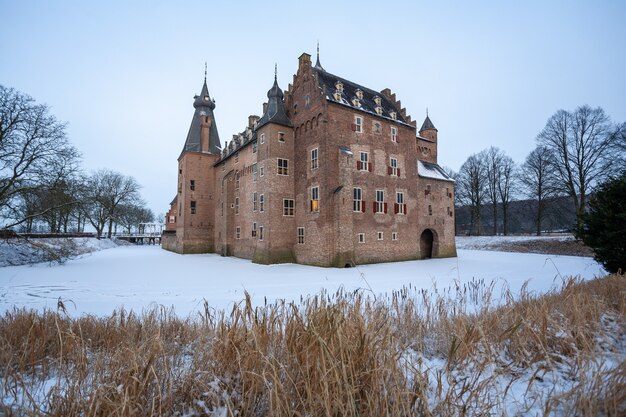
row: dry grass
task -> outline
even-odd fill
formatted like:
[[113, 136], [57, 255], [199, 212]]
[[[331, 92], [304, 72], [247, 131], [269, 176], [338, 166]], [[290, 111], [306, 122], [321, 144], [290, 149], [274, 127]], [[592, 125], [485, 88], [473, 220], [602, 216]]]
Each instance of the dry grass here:
[[197, 316], [182, 319], [162, 307], [138, 315], [120, 310], [105, 318], [88, 316], [70, 318], [61, 301], [57, 310], [40, 313], [15, 309], [0, 317], [0, 375], [2, 402], [0, 415], [103, 416], [183, 415], [266, 416], [387, 416], [507, 414], [513, 401], [518, 412], [534, 410], [546, 415], [623, 415], [626, 409], [626, 287], [623, 276], [615, 275], [583, 283], [568, 279], [559, 290], [538, 298], [524, 291], [514, 297], [506, 292], [494, 299], [493, 289], [478, 281], [437, 293], [402, 289], [381, 302], [361, 293], [320, 294], [297, 305], [280, 303], [254, 309], [248, 296], [229, 312], [214, 312], [208, 305]]

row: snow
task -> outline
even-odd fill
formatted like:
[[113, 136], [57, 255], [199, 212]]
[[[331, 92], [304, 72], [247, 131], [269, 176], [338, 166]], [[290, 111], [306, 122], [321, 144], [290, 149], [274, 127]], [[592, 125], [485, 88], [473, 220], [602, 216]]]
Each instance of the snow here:
[[566, 241], [575, 240], [574, 236], [570, 234], [561, 234], [563, 235], [549, 236], [467, 236], [459, 236], [455, 237], [457, 249], [479, 250], [483, 250], [492, 248], [502, 244], [527, 242], [535, 240], [544, 241]]
[[427, 178], [442, 180], [447, 181], [454, 181], [437, 165], [432, 163], [428, 163], [428, 165], [422, 161], [418, 160], [418, 172], [419, 176]]
[[332, 293], [341, 288], [347, 291], [361, 290], [384, 296], [409, 284], [414, 290], [425, 289], [436, 292], [449, 287], [473, 283], [482, 279], [488, 287], [493, 282], [495, 294], [506, 287], [516, 294], [528, 280], [528, 290], [540, 293], [548, 290], [567, 276], [579, 276], [586, 280], [605, 273], [601, 266], [590, 258], [459, 249], [457, 258], [436, 259], [367, 265], [347, 269], [325, 268], [291, 264], [259, 265], [247, 260], [213, 254], [182, 255], [166, 251], [157, 246], [120, 246], [87, 254], [61, 265], [41, 263], [30, 266], [11, 266], [0, 268], [0, 312], [17, 307], [41, 310], [45, 308], [56, 309], [60, 297], [71, 314], [85, 314], [108, 315], [115, 309], [121, 307], [139, 312], [154, 305], [172, 306], [180, 317], [202, 310], [204, 299], [214, 309], [225, 309], [242, 300], [246, 291], [251, 295], [253, 304], [260, 305], [280, 299], [299, 302], [302, 297], [318, 294], [322, 289]]

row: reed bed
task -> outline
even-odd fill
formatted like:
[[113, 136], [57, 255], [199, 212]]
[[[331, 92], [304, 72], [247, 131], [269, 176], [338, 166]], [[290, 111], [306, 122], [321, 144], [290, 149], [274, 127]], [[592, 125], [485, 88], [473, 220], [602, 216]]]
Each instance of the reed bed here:
[[228, 311], [214, 311], [208, 304], [194, 316], [179, 319], [171, 309], [158, 307], [139, 313], [119, 310], [106, 317], [87, 316], [71, 317], [61, 299], [56, 311], [39, 312], [15, 309], [0, 316], [0, 415], [55, 416], [358, 416], [571, 415], [625, 415], [626, 406], [626, 287], [624, 275], [613, 275], [585, 282], [569, 278], [548, 294], [537, 296], [527, 291], [495, 294], [492, 287], [479, 280], [441, 290], [423, 291], [408, 287], [381, 298], [364, 292], [321, 293], [297, 303], [278, 302], [255, 308], [249, 296]]

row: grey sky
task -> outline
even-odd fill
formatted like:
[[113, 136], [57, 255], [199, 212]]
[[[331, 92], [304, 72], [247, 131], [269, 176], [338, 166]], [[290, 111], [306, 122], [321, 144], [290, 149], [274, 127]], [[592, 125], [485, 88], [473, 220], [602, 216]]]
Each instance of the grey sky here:
[[261, 114], [261, 106], [273, 81], [274, 62], [278, 64], [278, 82], [285, 90], [296, 70], [298, 57], [303, 51], [314, 55], [316, 42], [320, 41], [321, 61], [326, 70], [376, 90], [391, 87], [413, 118], [422, 123], [426, 107], [439, 133], [439, 163], [457, 170], [469, 155], [495, 144], [520, 163], [533, 148], [535, 136], [558, 108], [571, 109], [583, 104], [603, 107], [614, 121], [626, 121], [626, 1], [550, 1], [421, 2], [413, 1], [218, 2], [110, 1], [0, 1], [0, 83], [19, 90], [50, 106], [58, 119], [69, 123], [69, 137], [82, 153], [86, 170], [107, 167], [135, 177], [144, 187], [142, 192], [154, 212], [165, 212], [176, 191], [177, 159], [183, 145], [193, 113], [193, 96], [201, 90], [205, 60], [208, 64], [208, 88], [217, 105], [215, 115], [222, 142], [243, 129], [250, 114]]

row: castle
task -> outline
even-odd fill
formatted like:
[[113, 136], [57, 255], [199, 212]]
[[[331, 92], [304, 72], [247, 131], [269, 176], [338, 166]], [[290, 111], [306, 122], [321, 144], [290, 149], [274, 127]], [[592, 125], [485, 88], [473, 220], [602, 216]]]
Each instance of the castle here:
[[454, 233], [454, 182], [437, 163], [437, 130], [427, 115], [419, 131], [416, 124], [389, 89], [377, 92], [326, 71], [319, 62], [319, 52], [314, 66], [310, 54], [302, 53], [292, 83], [284, 93], [277, 84], [276, 74], [261, 116], [249, 116], [247, 127], [222, 149], [213, 111], [216, 106], [209, 94], [205, 78], [201, 93], [193, 99], [195, 111], [183, 150], [178, 159], [178, 191], [166, 216], [166, 229], [162, 238], [162, 248], [180, 253], [216, 253], [250, 259], [263, 264], [290, 262], [323, 266], [343, 267], [358, 264], [456, 256]]

